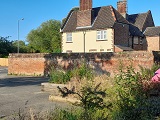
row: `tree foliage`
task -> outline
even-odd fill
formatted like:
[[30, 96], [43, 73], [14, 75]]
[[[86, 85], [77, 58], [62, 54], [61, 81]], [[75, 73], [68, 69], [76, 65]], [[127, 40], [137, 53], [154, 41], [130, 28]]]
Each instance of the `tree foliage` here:
[[[20, 40], [19, 41], [19, 52], [21, 53], [25, 53], [30, 52], [28, 50], [28, 46], [26, 45], [24, 41]], [[17, 50], [14, 50], [14, 52], [17, 52], [18, 43], [17, 39], [16, 41], [13, 41], [12, 43], [13, 47]]]
[[50, 21], [43, 22], [37, 29], [31, 30], [29, 34], [27, 36], [27, 41], [29, 42], [28, 46], [30, 50], [30, 52], [36, 52], [47, 53], [51, 53], [60, 52], [61, 48], [61, 36], [60, 32], [61, 22], [56, 20], [48, 20]]
[[0, 57], [6, 57], [10, 54], [8, 53], [13, 53], [15, 50], [14, 45], [13, 47], [12, 42], [8, 41], [7, 38], [3, 37], [0, 37]]

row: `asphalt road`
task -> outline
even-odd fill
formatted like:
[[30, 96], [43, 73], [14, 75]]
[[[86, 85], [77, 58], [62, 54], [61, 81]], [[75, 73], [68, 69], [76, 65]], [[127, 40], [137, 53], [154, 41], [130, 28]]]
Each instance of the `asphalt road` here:
[[58, 106], [64, 106], [65, 104], [66, 103], [51, 102], [48, 100], [49, 94], [41, 91], [41, 83], [43, 82], [47, 82], [48, 78], [38, 77], [23, 77], [7, 76], [7, 68], [5, 67], [0, 67], [0, 118], [4, 116], [10, 116], [11, 114], [18, 113], [19, 110], [21, 110], [21, 112], [26, 112], [30, 110], [28, 109], [32, 109], [34, 112], [35, 113], [42, 113], [46, 111], [49, 111], [53, 109]]
[[7, 67], [4, 67], [0, 66], [0, 78], [3, 78], [7, 77], [7, 70], [8, 72]]

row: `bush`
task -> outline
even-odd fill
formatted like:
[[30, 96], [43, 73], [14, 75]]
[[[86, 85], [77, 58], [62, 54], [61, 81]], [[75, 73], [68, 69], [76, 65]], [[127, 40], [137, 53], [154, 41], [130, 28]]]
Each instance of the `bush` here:
[[[82, 65], [76, 68], [72, 69], [72, 71], [64, 71], [56, 70], [51, 76], [54, 80], [54, 82], [65, 83], [70, 80], [71, 77], [75, 77], [81, 81], [79, 87], [83, 80], [87, 81], [84, 86], [84, 83], [79, 91], [73, 91], [76, 89], [74, 88], [70, 90], [68, 88], [60, 89], [64, 95], [64, 97], [70, 94], [76, 94], [80, 97], [81, 104], [77, 104], [81, 109], [72, 110], [59, 110], [59, 119], [56, 120], [62, 120], [60, 119], [69, 120], [105, 120], [109, 119], [114, 120], [154, 120], [159, 119], [160, 113], [160, 96], [151, 96], [151, 91], [156, 91], [160, 92], [159, 84], [153, 84], [150, 80], [154, 73], [159, 67], [158, 65], [154, 65], [151, 69], [140, 67], [140, 72], [135, 72], [134, 67], [130, 66], [125, 69], [121, 69], [119, 74], [112, 80], [109, 81], [105, 80], [105, 82], [100, 81], [100, 75], [97, 81], [98, 83], [102, 83], [104, 89], [101, 89], [100, 84], [97, 84], [95, 79], [94, 78], [93, 72], [86, 64], [82, 64]], [[112, 84], [109, 82], [113, 82]], [[107, 95], [107, 97], [104, 96]]]
[[[117, 100], [115, 106], [114, 105], [113, 119], [120, 120], [154, 120], [156, 116], [158, 116], [160, 113], [160, 108], [159, 106], [160, 102], [158, 102], [158, 99], [160, 98], [153, 99], [147, 95], [146, 91], [144, 89], [144, 83], [143, 85], [144, 78], [148, 79], [152, 76], [149, 73], [147, 77], [147, 75], [148, 71], [152, 71], [153, 70], [143, 68], [143, 71], [138, 73], [138, 72], [136, 73], [132, 67], [133, 66], [131, 66], [127, 68], [127, 72], [123, 72], [123, 70], [121, 70], [121, 73], [115, 77], [116, 81], [116, 82], [115, 86], [118, 94], [117, 95]], [[154, 104], [156, 103], [157, 105]], [[154, 102], [155, 101], [157, 102]]]
[[49, 81], [50, 83], [63, 84], [67, 83], [69, 80], [70, 82], [70, 80], [72, 76], [71, 71], [55, 70], [57, 69], [53, 68], [52, 69], [50, 72], [50, 77]]
[[92, 69], [88, 67], [89, 66], [85, 63], [82, 63], [79, 67], [75, 66], [70, 70], [63, 70], [62, 68], [58, 67], [56, 68], [52, 67], [50, 71], [50, 75], [49, 73], [50, 78], [49, 82], [51, 83], [64, 84], [68, 82], [68, 80], [69, 82], [71, 78], [74, 77], [78, 80], [81, 80], [85, 78], [88, 80], [92, 80], [94, 78], [94, 74]]
[[81, 80], [82, 79], [86, 78], [88, 80], [92, 80], [94, 78], [94, 74], [92, 69], [88, 67], [90, 66], [86, 65], [88, 64], [84, 62], [85, 63], [80, 63], [82, 64], [78, 67], [75, 67], [72, 71], [74, 77], [76, 77], [76, 78]]
[[148, 69], [150, 68], [144, 68], [146, 67], [139, 66], [140, 68], [140, 72], [139, 72], [141, 76], [140, 76], [142, 80], [146, 81], [150, 81], [151, 79], [154, 75], [155, 71], [159, 69], [160, 67], [160, 65], [156, 64], [155, 64], [151, 67], [153, 68]]
[[[110, 110], [111, 107], [112, 109], [112, 104], [108, 102], [106, 103], [104, 100], [104, 99], [106, 96], [106, 90], [102, 90], [100, 87], [101, 83], [94, 85], [92, 81], [88, 81], [89, 84], [84, 85], [81, 89], [80, 92], [75, 92], [74, 86], [70, 91], [67, 87], [63, 88], [58, 87], [59, 91], [61, 92], [63, 97], [67, 97], [69, 94], [73, 94], [78, 95], [78, 97], [80, 101], [80, 103], [74, 105], [81, 107], [81, 111], [78, 112], [79, 116], [77, 114], [73, 113], [72, 114], [72, 116], [77, 116], [77, 119], [74, 120], [87, 120], [85, 119], [92, 120], [106, 120], [108, 118]], [[71, 113], [66, 113], [70, 115], [71, 115]]]
[[97, 109], [96, 111], [94, 110], [95, 111], [91, 110], [87, 110], [87, 111], [83, 109], [79, 108], [76, 108], [76, 111], [75, 108], [70, 108], [72, 109], [56, 109], [51, 112], [49, 112], [51, 113], [47, 115], [47, 117], [48, 115], [47, 120], [107, 120], [107, 116], [106, 111], [107, 113], [106, 109], [100, 110]]

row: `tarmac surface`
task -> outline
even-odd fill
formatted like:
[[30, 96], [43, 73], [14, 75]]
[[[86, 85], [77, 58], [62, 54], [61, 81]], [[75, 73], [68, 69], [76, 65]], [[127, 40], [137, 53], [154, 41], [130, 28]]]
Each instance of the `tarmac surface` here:
[[42, 92], [41, 89], [41, 83], [49, 81], [48, 80], [48, 78], [40, 77], [26, 77], [8, 76], [7, 73], [7, 67], [0, 67], [0, 119], [4, 117], [9, 116], [13, 114], [20, 112], [18, 111], [26, 112], [30, 110], [31, 108], [34, 112], [35, 113], [43, 113], [43, 112], [52, 110], [56, 107], [59, 106], [63, 106], [67, 104], [65, 103], [55, 102], [51, 102], [48, 100], [49, 96], [49, 93]]

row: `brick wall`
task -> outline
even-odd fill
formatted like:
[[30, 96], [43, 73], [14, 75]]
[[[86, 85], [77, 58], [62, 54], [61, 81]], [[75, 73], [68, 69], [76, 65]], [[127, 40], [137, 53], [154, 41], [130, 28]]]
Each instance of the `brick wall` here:
[[139, 50], [144, 50], [144, 46], [141, 44], [136, 44], [138, 45], [134, 44], [133, 47], [133, 49], [138, 51]]
[[8, 58], [0, 58], [0, 66], [8, 66]]
[[80, 9], [81, 11], [86, 10], [91, 10], [92, 8], [92, 0], [80, 0]]
[[149, 68], [153, 65], [154, 61], [154, 57], [152, 52], [142, 52], [138, 51], [140, 52], [133, 52], [113, 53], [96, 53], [78, 54], [74, 54], [76, 53], [70, 54], [10, 54], [9, 57], [9, 61], [8, 74], [28, 75], [41, 75], [48, 74], [48, 72], [51, 66], [55, 66], [59, 65], [65, 69], [72, 67], [77, 61], [78, 63], [85, 57], [90, 66], [96, 70], [96, 71], [101, 73], [113, 75], [118, 72], [118, 69], [120, 65], [120, 63], [124, 65], [125, 66], [131, 65], [132, 64], [135, 68], [137, 70], [139, 69], [139, 65]]
[[160, 49], [160, 40], [159, 36], [155, 36], [151, 37], [146, 37], [146, 47], [148, 51], [159, 51]]
[[126, 18], [127, 8], [127, 1], [118, 1], [117, 4], [117, 9], [120, 14], [124, 17]]
[[9, 64], [8, 69], [8, 74], [26, 75], [43, 75], [44, 73], [45, 61], [45, 57], [44, 59], [45, 54], [10, 54], [9, 57], [9, 61], [8, 59]]

